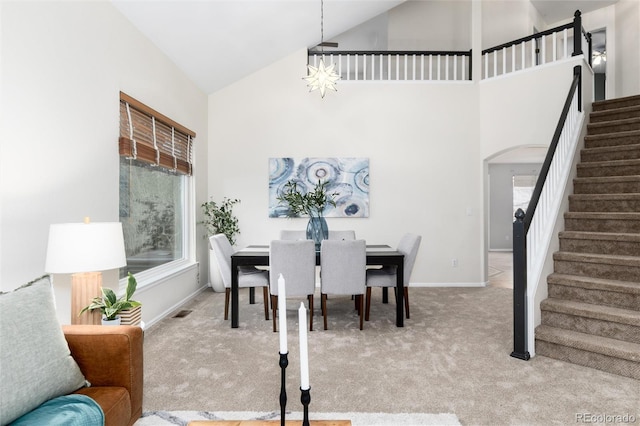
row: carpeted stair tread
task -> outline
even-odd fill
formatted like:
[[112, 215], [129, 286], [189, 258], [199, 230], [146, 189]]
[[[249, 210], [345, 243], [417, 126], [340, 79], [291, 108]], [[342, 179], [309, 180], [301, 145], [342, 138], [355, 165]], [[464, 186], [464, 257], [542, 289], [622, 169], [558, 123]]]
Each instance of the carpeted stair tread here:
[[610, 212], [633, 212], [640, 211], [640, 193], [621, 193], [619, 194], [574, 194], [569, 196], [569, 207], [570, 211]]
[[608, 146], [589, 148], [584, 148], [581, 152], [581, 160], [582, 164], [592, 162], [630, 159], [637, 159], [640, 155], [640, 143], [636, 144], [629, 144], [618, 146]]
[[594, 177], [617, 176], [632, 176], [640, 174], [640, 159], [625, 159], [621, 160], [596, 161], [577, 164], [577, 177]]
[[553, 257], [554, 261], [562, 261], [575, 262], [590, 263], [614, 265], [636, 267], [640, 267], [640, 257], [634, 256], [609, 255], [605, 254], [584, 253], [560, 251], [554, 253]]
[[640, 117], [640, 105], [632, 105], [628, 106], [624, 106], [619, 108], [605, 109], [591, 112], [590, 116], [590, 122], [593, 123], [607, 121], [621, 117]]
[[590, 219], [605, 220], [609, 219], [622, 220], [631, 220], [633, 221], [640, 220], [640, 212], [566, 212], [564, 216], [570, 219]]
[[614, 145], [618, 146], [630, 144], [636, 144], [640, 142], [640, 130], [631, 130], [627, 131], [621, 131], [604, 134], [590, 135], [585, 136], [585, 148], [589, 149], [591, 148]]
[[588, 240], [600, 240], [615, 241], [640, 242], [640, 234], [634, 233], [625, 233], [603, 232], [572, 231], [561, 231], [558, 236], [561, 238], [581, 239]]
[[587, 334], [569, 330], [543, 325], [538, 325], [535, 332], [537, 340], [541, 340], [586, 351], [635, 362], [640, 362], [640, 344]]
[[574, 189], [574, 193], [579, 194], [625, 193], [640, 193], [640, 175], [629, 175], [627, 176], [609, 176], [587, 177], [578, 177], [573, 179]]
[[640, 284], [632, 282], [584, 276], [556, 273], [552, 273], [547, 278], [548, 284], [555, 284], [573, 287], [577, 287], [595, 290], [610, 291], [625, 293], [632, 295], [640, 295]]
[[625, 131], [640, 130], [640, 118], [634, 118], [630, 118], [599, 123], [593, 123], [587, 124], [587, 131], [589, 135], [607, 134], [612, 132]]
[[619, 98], [603, 100], [596, 101], [592, 103], [592, 111], [596, 112], [622, 108], [629, 106], [632, 106], [640, 104], [640, 95], [630, 95], [632, 96], [619, 97]]
[[547, 298], [541, 304], [541, 310], [546, 311], [550, 311], [588, 318], [612, 322], [634, 326], [640, 326], [640, 312], [631, 310], [607, 306], [591, 304], [578, 301], [566, 300], [554, 298]]

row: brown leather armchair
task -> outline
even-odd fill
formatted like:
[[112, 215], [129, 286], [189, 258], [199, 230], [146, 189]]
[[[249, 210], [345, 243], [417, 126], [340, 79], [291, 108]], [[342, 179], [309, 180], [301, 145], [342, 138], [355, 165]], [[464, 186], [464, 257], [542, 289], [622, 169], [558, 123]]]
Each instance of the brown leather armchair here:
[[91, 383], [91, 387], [82, 388], [75, 392], [89, 396], [101, 406], [105, 415], [105, 426], [116, 426], [133, 425], [142, 413], [143, 383], [143, 332], [140, 327], [130, 326], [72, 325], [66, 325], [62, 327], [72, 355], [87, 380]]

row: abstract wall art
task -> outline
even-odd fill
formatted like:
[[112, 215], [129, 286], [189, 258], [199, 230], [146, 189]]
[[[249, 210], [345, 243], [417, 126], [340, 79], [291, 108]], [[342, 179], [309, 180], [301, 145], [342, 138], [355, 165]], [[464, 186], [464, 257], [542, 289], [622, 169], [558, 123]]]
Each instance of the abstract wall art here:
[[335, 197], [336, 207], [328, 206], [324, 212], [324, 217], [355, 217], [360, 218], [369, 217], [369, 158], [342, 158], [299, 158], [284, 157], [282, 158], [269, 158], [269, 217], [287, 217], [287, 207], [281, 204], [277, 199], [284, 185], [291, 180], [295, 181], [299, 187], [306, 191], [312, 190], [319, 180], [328, 182], [327, 191], [339, 194]]

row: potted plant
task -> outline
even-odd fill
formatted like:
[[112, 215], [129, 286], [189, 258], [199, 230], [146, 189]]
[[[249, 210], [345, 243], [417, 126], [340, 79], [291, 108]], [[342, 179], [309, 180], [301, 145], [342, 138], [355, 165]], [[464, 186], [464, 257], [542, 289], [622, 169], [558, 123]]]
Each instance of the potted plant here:
[[[205, 219], [202, 222], [205, 226], [207, 233], [206, 237], [221, 233], [225, 234], [231, 245], [235, 245], [236, 237], [240, 232], [238, 224], [238, 219], [233, 213], [233, 206], [241, 201], [238, 199], [230, 199], [225, 196], [220, 204], [212, 200], [204, 203], [201, 205]], [[209, 277], [211, 285], [214, 291], [219, 292], [224, 291], [224, 286], [217, 262], [213, 254], [213, 250], [210, 247], [209, 254]]]
[[307, 227], [307, 239], [313, 239], [316, 245], [316, 249], [319, 250], [322, 239], [328, 239], [328, 227], [323, 215], [325, 208], [329, 205], [335, 207], [336, 205], [334, 198], [339, 194], [335, 192], [329, 194], [327, 190], [328, 182], [319, 180], [312, 190], [304, 192], [299, 189], [296, 181], [291, 180], [286, 182], [281, 193], [277, 198], [281, 203], [285, 203], [288, 207], [288, 215], [291, 217], [298, 217], [302, 214], [307, 214], [310, 218]]
[[103, 325], [120, 325], [120, 318], [118, 315], [121, 311], [133, 308], [141, 305], [141, 303], [131, 299], [138, 285], [135, 278], [129, 271], [128, 276], [128, 282], [125, 294], [121, 297], [117, 299], [115, 292], [108, 288], [102, 288], [102, 296], [94, 298], [91, 303], [80, 311], [79, 315], [87, 311], [92, 311], [95, 309], [101, 309]]

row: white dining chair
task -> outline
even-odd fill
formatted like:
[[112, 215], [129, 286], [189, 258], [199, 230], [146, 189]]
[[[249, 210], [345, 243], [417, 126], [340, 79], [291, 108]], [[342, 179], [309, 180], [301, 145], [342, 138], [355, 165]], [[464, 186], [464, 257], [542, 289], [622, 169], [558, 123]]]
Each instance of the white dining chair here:
[[281, 273], [285, 281], [285, 287], [286, 297], [306, 297], [309, 305], [309, 330], [313, 331], [313, 306], [315, 287], [316, 255], [314, 240], [274, 240], [270, 242], [269, 259], [271, 301], [273, 313], [273, 332], [277, 331], [276, 320], [276, 314], [278, 303], [278, 279]]
[[280, 239], [283, 240], [305, 240], [306, 238], [306, 231], [304, 230], [281, 230], [280, 233]]
[[[404, 299], [406, 319], [410, 318], [408, 290], [410, 279], [415, 262], [417, 254], [421, 241], [421, 236], [415, 234], [407, 233], [401, 239], [396, 249], [404, 255], [403, 269]], [[396, 296], [396, 304], [397, 302], [397, 278], [395, 266], [386, 266], [378, 269], [368, 269], [366, 273], [366, 307], [365, 320], [368, 322], [369, 318], [371, 299], [371, 287], [392, 287]]]
[[356, 238], [355, 231], [351, 230], [329, 230], [328, 237], [329, 240], [355, 240]]
[[[231, 256], [234, 252], [234, 250], [225, 234], [220, 233], [209, 237], [210, 246], [214, 253], [215, 260], [217, 261], [225, 289], [225, 296], [224, 319], [228, 319], [229, 302], [231, 286]], [[263, 293], [265, 316], [265, 320], [269, 320], [268, 298], [268, 292], [269, 280], [268, 271], [258, 269], [253, 266], [241, 266], [238, 271], [238, 287], [241, 288], [263, 287]]]
[[324, 321], [324, 329], [327, 330], [327, 295], [342, 295], [355, 296], [356, 304], [360, 319], [360, 331], [363, 327], [364, 299], [366, 275], [366, 242], [362, 240], [330, 240], [322, 240], [321, 249], [321, 302]]

